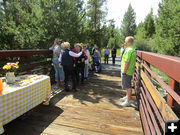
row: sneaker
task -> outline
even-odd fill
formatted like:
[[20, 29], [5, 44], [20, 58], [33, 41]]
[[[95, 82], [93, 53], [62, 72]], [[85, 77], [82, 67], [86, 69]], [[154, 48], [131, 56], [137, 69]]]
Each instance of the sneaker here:
[[124, 102], [127, 98], [127, 96], [126, 96], [122, 98], [120, 98], [120, 101]]
[[126, 100], [119, 106], [124, 107], [126, 107], [130, 105], [130, 100], [128, 103], [127, 100]]

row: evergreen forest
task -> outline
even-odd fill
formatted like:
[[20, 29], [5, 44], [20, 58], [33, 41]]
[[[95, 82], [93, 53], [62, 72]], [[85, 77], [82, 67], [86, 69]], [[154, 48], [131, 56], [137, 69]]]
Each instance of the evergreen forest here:
[[134, 44], [138, 50], [148, 51], [175, 56], [180, 56], [180, 0], [162, 0], [159, 4], [158, 15], [154, 16], [153, 13], [153, 8], [147, 15], [143, 22], [136, 24], [136, 14], [130, 3], [128, 7], [123, 19], [121, 23], [119, 21], [120, 27], [116, 27], [114, 19], [108, 21], [106, 18], [108, 11], [106, 5], [108, 0], [0, 0], [0, 50], [11, 50], [34, 49], [47, 49], [52, 46], [54, 39], [58, 37], [65, 41], [70, 42], [72, 46], [76, 42], [89, 43], [93, 47], [95, 43], [99, 48], [103, 48], [107, 46], [110, 48], [115, 45], [119, 49], [124, 42], [125, 36], [134, 36], [135, 40]]

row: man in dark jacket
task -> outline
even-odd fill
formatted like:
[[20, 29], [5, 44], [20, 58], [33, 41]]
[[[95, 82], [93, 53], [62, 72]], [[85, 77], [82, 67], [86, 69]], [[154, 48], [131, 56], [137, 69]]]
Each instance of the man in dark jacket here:
[[111, 51], [112, 57], [113, 65], [115, 65], [116, 51], [116, 50], [115, 45]]

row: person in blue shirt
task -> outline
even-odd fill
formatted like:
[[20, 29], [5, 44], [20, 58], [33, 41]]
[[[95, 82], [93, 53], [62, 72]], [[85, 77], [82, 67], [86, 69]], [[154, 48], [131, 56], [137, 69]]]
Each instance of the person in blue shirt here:
[[98, 67], [100, 63], [99, 60], [100, 62], [100, 55], [98, 50], [95, 50], [95, 51], [93, 55], [93, 64], [95, 67], [95, 72], [98, 72]]
[[104, 51], [105, 63], [106, 64], [108, 64], [108, 60], [110, 53], [109, 49], [108, 48], [107, 46], [106, 49]]

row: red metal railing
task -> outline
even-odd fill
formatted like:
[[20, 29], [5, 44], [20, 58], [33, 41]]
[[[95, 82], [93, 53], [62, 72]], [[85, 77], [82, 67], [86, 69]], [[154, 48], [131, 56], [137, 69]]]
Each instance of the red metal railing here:
[[[165, 133], [165, 121], [170, 120], [174, 120], [179, 119], [180, 111], [179, 113], [180, 103], [180, 71], [179, 73], [180, 67], [180, 58], [171, 56], [157, 54], [148, 52], [138, 51], [137, 52], [137, 58], [135, 74], [134, 74], [133, 78], [135, 86], [135, 90], [137, 95], [137, 99], [139, 104], [139, 108], [142, 121], [142, 124], [144, 131], [145, 134], [156, 134], [160, 135]], [[169, 84], [167, 84], [155, 73], [151, 70], [151, 65], [157, 68], [169, 76]], [[152, 82], [152, 79], [156, 80], [161, 87], [161, 88], [165, 89], [168, 94], [167, 96], [163, 98], [160, 93], [156, 87]]]

